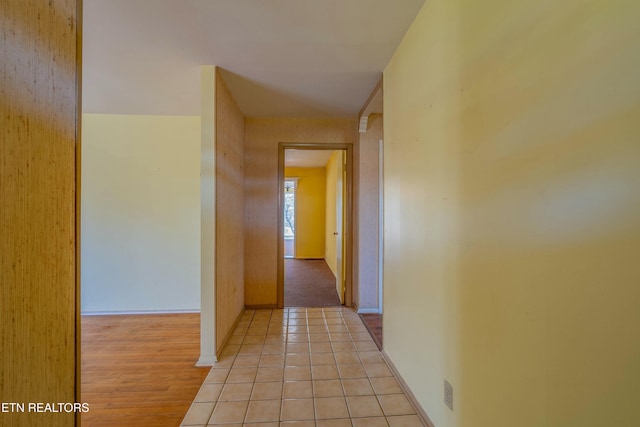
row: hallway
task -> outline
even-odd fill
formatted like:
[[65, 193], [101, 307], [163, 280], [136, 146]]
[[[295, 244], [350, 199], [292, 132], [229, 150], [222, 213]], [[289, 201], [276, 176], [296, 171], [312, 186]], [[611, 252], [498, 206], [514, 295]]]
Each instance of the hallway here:
[[292, 259], [286, 258], [284, 261], [285, 270], [284, 277], [284, 303], [285, 307], [322, 307], [337, 306], [341, 305], [336, 289], [336, 279], [325, 260], [321, 259]]
[[210, 425], [274, 427], [279, 426], [319, 427], [366, 426], [414, 427], [423, 424], [358, 316], [353, 310], [339, 307], [293, 309], [246, 311], [223, 352], [221, 360], [213, 367], [181, 425], [186, 426], [201, 426]]

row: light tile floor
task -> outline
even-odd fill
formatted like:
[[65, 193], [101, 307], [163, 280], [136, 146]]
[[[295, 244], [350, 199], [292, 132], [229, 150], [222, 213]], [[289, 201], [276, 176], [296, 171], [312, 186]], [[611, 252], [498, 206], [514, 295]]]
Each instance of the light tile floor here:
[[423, 425], [358, 316], [353, 310], [341, 307], [324, 308], [290, 308], [282, 310], [249, 310], [245, 312], [223, 352], [221, 359], [211, 370], [180, 426], [317, 427], [422, 427]]

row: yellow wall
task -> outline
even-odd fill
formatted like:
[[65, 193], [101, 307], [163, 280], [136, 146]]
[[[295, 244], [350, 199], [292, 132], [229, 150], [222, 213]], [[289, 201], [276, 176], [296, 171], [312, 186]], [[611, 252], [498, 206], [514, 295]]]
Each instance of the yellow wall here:
[[297, 182], [295, 205], [295, 258], [324, 258], [325, 253], [325, 205], [326, 179], [325, 168], [292, 168], [285, 168], [285, 177], [295, 177], [299, 178]]
[[156, 311], [161, 310], [193, 310], [199, 308], [200, 303], [199, 148], [200, 119], [196, 116], [147, 116], [92, 114], [84, 114], [83, 118], [82, 225], [82, 312]]
[[[385, 70], [385, 182], [384, 339], [386, 351], [437, 427], [541, 426], [552, 427], [640, 426], [637, 404], [640, 379], [640, 173], [640, 50], [639, 1], [585, 1], [433, 0], [426, 3]], [[454, 387], [454, 412], [443, 405], [443, 382], [446, 378]]]
[[279, 236], [277, 232], [278, 218], [278, 142], [301, 143], [355, 143], [357, 139], [357, 123], [355, 119], [311, 119], [289, 118], [245, 118], [245, 125], [245, 245], [245, 304], [250, 305], [277, 305], [277, 244]]

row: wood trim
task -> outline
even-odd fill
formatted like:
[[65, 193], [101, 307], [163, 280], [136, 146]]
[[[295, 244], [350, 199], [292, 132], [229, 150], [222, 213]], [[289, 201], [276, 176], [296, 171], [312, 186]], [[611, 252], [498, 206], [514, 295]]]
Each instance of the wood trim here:
[[392, 372], [398, 381], [400, 386], [403, 391], [416, 412], [417, 415], [421, 420], [424, 425], [428, 427], [435, 427], [435, 424], [431, 420], [426, 412], [422, 407], [400, 373], [391, 360], [389, 356], [385, 351], [386, 350], [381, 350], [381, 354]]
[[253, 310], [272, 309], [278, 309], [278, 305], [276, 304], [264, 304], [262, 305], [246, 305], [245, 308], [247, 310]]
[[346, 288], [344, 306], [352, 307], [353, 301], [353, 186], [354, 179], [353, 160], [353, 143], [281, 143], [278, 146], [278, 191], [277, 258], [277, 308], [284, 308], [284, 243], [282, 238], [284, 215], [283, 209], [284, 191], [284, 157], [286, 149], [329, 150], [344, 150], [346, 154], [346, 172], [347, 180], [346, 185], [345, 228], [345, 239], [346, 269], [345, 274]]
[[221, 355], [224, 348], [232, 337], [235, 330], [242, 317], [245, 312], [245, 308], [242, 308], [234, 321], [232, 326], [222, 341], [220, 347], [216, 349], [216, 362], [220, 360]]
[[[81, 202], [82, 140], [82, 74], [83, 24], [83, 0], [76, 0], [76, 114], [76, 121], [75, 180], [76, 184], [75, 189], [75, 233], [76, 255], [75, 300], [75, 373], [76, 377], [75, 386], [75, 402], [81, 402], [82, 389], [81, 384], [81, 371], [82, 367], [81, 346], [81, 326], [82, 322], [81, 303]], [[81, 426], [82, 412], [77, 412], [75, 416], [75, 426]]]

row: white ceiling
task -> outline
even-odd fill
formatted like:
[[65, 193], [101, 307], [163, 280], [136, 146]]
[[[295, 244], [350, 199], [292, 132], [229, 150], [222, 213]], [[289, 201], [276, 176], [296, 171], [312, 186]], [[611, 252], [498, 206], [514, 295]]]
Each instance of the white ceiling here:
[[425, 0], [84, 0], [83, 41], [83, 111], [90, 113], [178, 115], [200, 115], [200, 65], [216, 65], [224, 69], [223, 76], [244, 114], [251, 117], [280, 116], [346, 117], [356, 115], [371, 92], [394, 51]]

